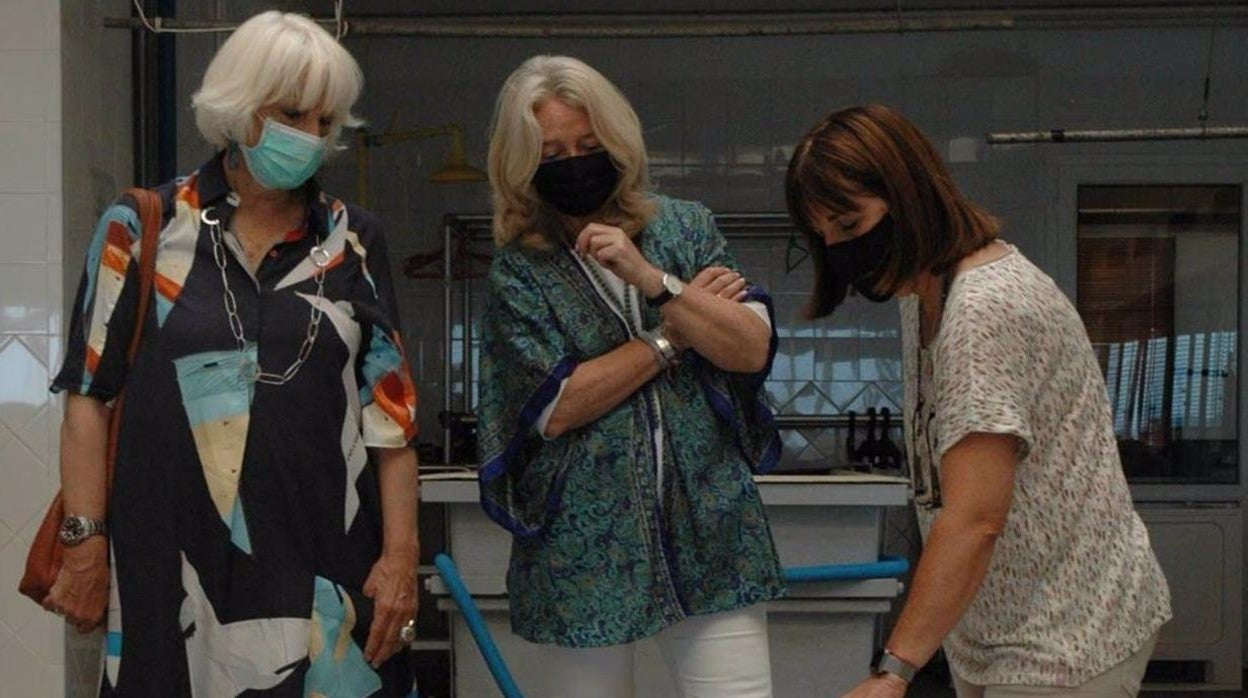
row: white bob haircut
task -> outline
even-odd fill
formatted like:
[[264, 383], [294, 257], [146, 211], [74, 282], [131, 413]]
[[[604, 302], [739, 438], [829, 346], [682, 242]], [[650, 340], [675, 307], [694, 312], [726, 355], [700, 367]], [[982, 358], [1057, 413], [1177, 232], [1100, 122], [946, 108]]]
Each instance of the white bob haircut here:
[[198, 129], [207, 141], [217, 148], [225, 148], [231, 142], [244, 143], [257, 127], [253, 117], [259, 109], [274, 104], [305, 110], [321, 107], [332, 120], [328, 141], [335, 145], [343, 127], [362, 124], [350, 111], [363, 89], [363, 74], [355, 59], [330, 33], [305, 15], [268, 11], [252, 17], [238, 27], [221, 46], [207, 68], [201, 87], [191, 98]]
[[585, 111], [595, 136], [611, 157], [620, 173], [619, 183], [605, 207], [603, 222], [611, 223], [635, 236], [655, 214], [656, 207], [649, 194], [647, 159], [639, 118], [621, 91], [598, 71], [578, 59], [565, 56], [537, 55], [525, 61], [509, 76], [498, 97], [491, 129], [488, 166], [494, 208], [493, 227], [495, 244], [501, 247], [519, 238], [540, 245], [549, 240], [554, 231], [541, 229], [545, 207], [531, 182], [540, 163], [543, 137], [534, 110], [551, 97]]

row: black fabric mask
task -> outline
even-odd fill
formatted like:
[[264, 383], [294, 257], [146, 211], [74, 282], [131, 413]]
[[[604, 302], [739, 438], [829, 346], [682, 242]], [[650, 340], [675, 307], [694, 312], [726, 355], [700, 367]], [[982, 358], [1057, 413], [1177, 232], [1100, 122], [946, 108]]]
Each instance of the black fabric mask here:
[[891, 216], [886, 215], [870, 230], [848, 241], [827, 246], [825, 250], [825, 282], [838, 291], [832, 296], [838, 303], [843, 299], [845, 289], [850, 285], [866, 299], [873, 302], [884, 302], [894, 297], [892, 292], [883, 293], [877, 292], [876, 287], [884, 274], [891, 248], [893, 235], [893, 224]]
[[587, 155], [565, 158], [541, 164], [536, 170], [532, 182], [541, 198], [563, 214], [573, 216], [584, 216], [599, 210], [611, 196], [619, 180], [619, 173], [607, 150]]

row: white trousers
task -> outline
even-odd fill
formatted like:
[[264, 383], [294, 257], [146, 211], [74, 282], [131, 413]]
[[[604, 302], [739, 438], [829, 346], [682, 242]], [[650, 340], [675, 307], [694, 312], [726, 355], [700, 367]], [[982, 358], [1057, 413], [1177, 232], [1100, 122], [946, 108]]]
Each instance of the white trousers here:
[[[690, 617], [661, 631], [655, 638], [680, 698], [771, 698], [772, 690], [766, 613], [764, 603], [724, 613]], [[537, 698], [634, 698], [634, 643], [607, 647], [578, 649], [547, 645], [542, 647], [542, 659], [547, 662], [546, 684]]]
[[1155, 634], [1144, 646], [1122, 662], [1078, 687], [1033, 686], [981, 686], [969, 683], [953, 672], [953, 681], [958, 698], [1019, 698], [1039, 696], [1070, 698], [1135, 698], [1139, 692], [1147, 664], [1159, 637]]

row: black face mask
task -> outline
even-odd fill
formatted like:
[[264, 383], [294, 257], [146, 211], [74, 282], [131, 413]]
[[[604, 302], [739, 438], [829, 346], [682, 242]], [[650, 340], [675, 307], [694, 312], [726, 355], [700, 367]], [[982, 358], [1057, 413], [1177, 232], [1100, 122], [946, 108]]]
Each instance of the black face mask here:
[[885, 215], [871, 230], [848, 241], [827, 246], [825, 250], [825, 283], [837, 290], [833, 295], [837, 305], [844, 297], [845, 289], [850, 285], [863, 297], [873, 302], [884, 302], [894, 297], [892, 292], [880, 293], [875, 288], [883, 276], [893, 237], [893, 224], [891, 216]]
[[608, 152], [604, 150], [588, 155], [565, 158], [541, 164], [537, 169], [532, 181], [541, 198], [563, 214], [573, 216], [584, 216], [599, 210], [611, 196], [619, 180], [619, 173]]

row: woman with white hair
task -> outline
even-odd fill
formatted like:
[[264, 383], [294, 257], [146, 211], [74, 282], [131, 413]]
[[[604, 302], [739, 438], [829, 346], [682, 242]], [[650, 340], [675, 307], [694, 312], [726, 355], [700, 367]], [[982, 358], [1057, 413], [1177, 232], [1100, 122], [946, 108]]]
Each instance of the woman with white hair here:
[[[219, 152], [196, 171], [156, 189], [164, 203], [151, 314], [137, 318], [140, 227], [136, 203], [126, 196], [104, 212], [90, 248], [62, 368], [51, 388], [68, 393], [62, 435], [65, 563], [45, 605], [84, 631], [107, 623], [102, 696], [232, 696], [256, 690], [270, 696], [407, 696], [413, 684], [408, 652], [416, 606], [416, 458], [412, 448], [416, 396], [400, 343], [384, 235], [374, 215], [320, 191], [313, 176], [335, 143], [363, 86], [357, 62], [326, 31], [304, 16], [267, 11], [248, 20], [221, 46], [193, 100], [199, 131]], [[124, 386], [131, 398], [123, 403], [112, 487], [107, 489], [104, 467], [110, 404]], [[130, 364], [125, 349], [136, 323], [144, 323], [143, 341]]]
[[569, 57], [537, 56], [525, 62], [509, 77], [498, 98], [489, 155], [496, 251], [489, 277], [485, 312], [479, 426], [482, 504], [489, 515], [514, 534], [508, 584], [513, 631], [544, 646], [548, 680], [543, 696], [632, 696], [633, 642], [655, 636], [681, 696], [771, 696], [765, 602], [784, 594], [781, 572], [753, 474], [774, 466], [780, 445], [761, 391], [776, 345], [767, 294], [741, 277], [706, 207], [649, 193], [646, 156], [638, 116], [618, 89], [592, 67]]

